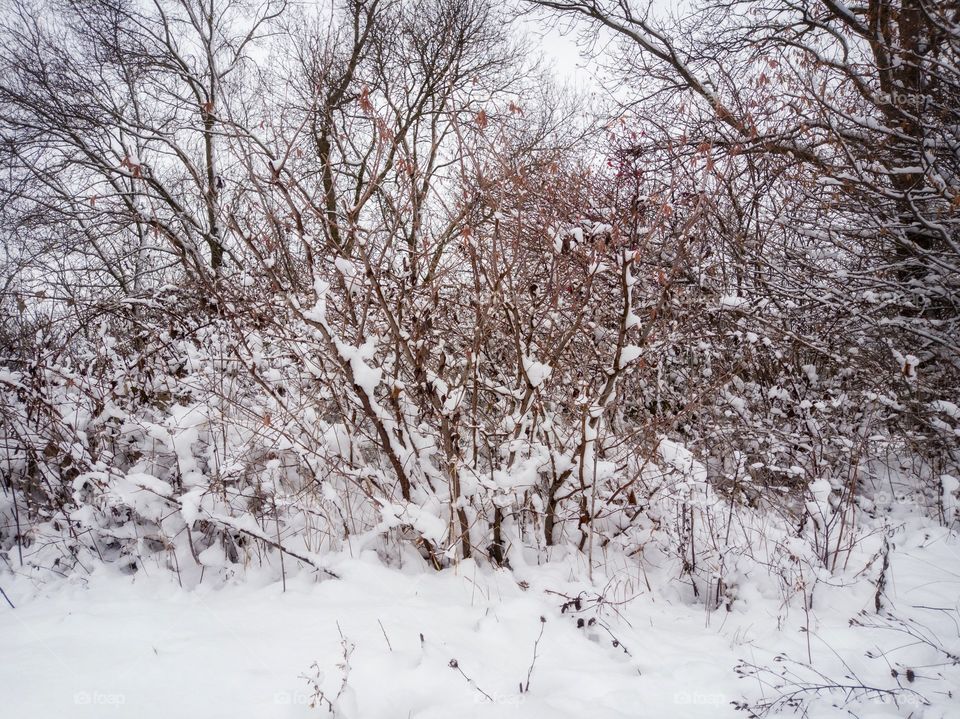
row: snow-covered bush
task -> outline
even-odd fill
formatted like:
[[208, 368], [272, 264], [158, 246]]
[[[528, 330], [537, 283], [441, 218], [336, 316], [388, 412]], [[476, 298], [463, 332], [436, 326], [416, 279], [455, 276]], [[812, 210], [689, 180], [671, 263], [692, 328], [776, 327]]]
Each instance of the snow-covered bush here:
[[[888, 512], [887, 485], [945, 523], [957, 521], [958, 369], [950, 350], [956, 288], [946, 273], [920, 277], [916, 252], [891, 270], [889, 246], [851, 230], [865, 213], [837, 202], [836, 156], [793, 163], [785, 150], [729, 137], [730, 124], [670, 86], [622, 110], [617, 121], [593, 124], [508, 42], [507, 19], [485, 0], [407, 4], [346, 3], [323, 21], [304, 17], [293, 34], [293, 10], [266, 2], [249, 17], [209, 16], [222, 32], [205, 33], [182, 2], [171, 0], [151, 8], [95, 3], [59, 8], [63, 23], [29, 7], [7, 20], [0, 55], [12, 71], [0, 89], [0, 125], [12, 184], [4, 184], [6, 254], [2, 374], [3, 498], [0, 543], [7, 561], [66, 572], [92, 561], [120, 561], [134, 572], [148, 557], [193, 583], [210, 568], [224, 577], [251, 563], [324, 570], [325, 553], [374, 549], [388, 561], [422, 561], [436, 569], [470, 557], [505, 567], [575, 549], [597, 563], [607, 551], [662, 559], [675, 568], [686, 598], [729, 606], [751, 561], [766, 564], [787, 593], [841, 567], [855, 542], [858, 512]], [[891, 213], [882, 193], [864, 191], [871, 207]]]

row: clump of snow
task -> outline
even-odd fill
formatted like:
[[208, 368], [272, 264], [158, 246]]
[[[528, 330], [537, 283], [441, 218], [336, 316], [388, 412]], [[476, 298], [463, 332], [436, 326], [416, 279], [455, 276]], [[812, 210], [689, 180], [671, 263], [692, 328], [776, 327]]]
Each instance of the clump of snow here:
[[690, 450], [682, 444], [666, 438], [661, 438], [657, 448], [658, 454], [663, 462], [685, 476], [699, 482], [705, 482], [707, 478], [707, 472], [705, 467], [701, 462], [697, 461]]
[[643, 354], [643, 348], [637, 345], [626, 345], [621, 350], [619, 366], [623, 368], [638, 359]]
[[522, 364], [524, 372], [530, 385], [535, 388], [540, 387], [550, 375], [553, 369], [548, 365], [537, 361], [532, 357], [525, 354], [522, 358]]
[[911, 353], [903, 354], [897, 350], [893, 350], [893, 354], [899, 365], [901, 375], [909, 382], [915, 381], [917, 377], [917, 370], [921, 360]]
[[434, 542], [441, 542], [447, 534], [447, 522], [425, 507], [412, 503], [401, 504], [391, 503], [383, 503], [381, 510], [384, 528], [391, 528], [406, 524], [410, 525], [423, 537]]
[[944, 400], [937, 400], [931, 403], [931, 408], [934, 412], [938, 412], [946, 415], [954, 419], [960, 419], [960, 407], [955, 403]]
[[364, 274], [362, 268], [352, 261], [342, 257], [337, 257], [334, 261], [335, 268], [342, 277], [347, 290], [352, 294], [356, 294], [363, 290], [364, 280]]
[[815, 366], [811, 364], [804, 364], [801, 368], [808, 380], [811, 385], [816, 386], [819, 381], [819, 375], [817, 370]]
[[735, 295], [730, 294], [720, 297], [718, 305], [718, 309], [722, 311], [731, 311], [744, 309], [749, 306], [749, 301], [745, 298]]

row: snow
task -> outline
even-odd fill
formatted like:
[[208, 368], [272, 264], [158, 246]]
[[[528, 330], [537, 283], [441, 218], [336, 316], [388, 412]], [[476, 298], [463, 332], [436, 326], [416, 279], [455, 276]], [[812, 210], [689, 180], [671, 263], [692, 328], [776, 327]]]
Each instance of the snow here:
[[200, 509], [205, 493], [202, 488], [197, 487], [187, 492], [180, 497], [181, 514], [185, 522], [191, 523], [201, 518]]
[[305, 318], [318, 323], [322, 325], [326, 325], [326, 299], [329, 288], [329, 283], [322, 278], [318, 277], [314, 279], [314, 291], [317, 299], [314, 307], [308, 310], [303, 313]]
[[357, 294], [363, 289], [364, 275], [362, 268], [350, 260], [338, 256], [334, 261], [335, 268], [343, 278], [346, 289], [352, 294]]
[[452, 415], [460, 406], [465, 396], [465, 388], [461, 387], [451, 393], [444, 402], [443, 409], [443, 413], [447, 415]]
[[198, 556], [199, 561], [206, 567], [211, 567], [218, 568], [227, 566], [228, 563], [224, 549], [220, 544], [214, 544], [199, 553]]
[[[853, 556], [848, 572], [816, 585], [810, 618], [799, 606], [785, 606], [769, 582], [745, 566], [728, 574], [737, 594], [729, 613], [685, 601], [677, 579], [651, 565], [642, 569], [635, 559], [610, 555], [605, 570], [588, 581], [584, 556], [559, 550], [554, 560], [538, 566], [517, 553], [514, 571], [481, 567], [468, 559], [442, 572], [428, 571], [412, 557], [401, 567], [386, 567], [372, 550], [330, 564], [341, 579], [318, 581], [306, 571], [287, 578], [285, 586], [266, 575], [182, 589], [173, 574], [152, 569], [130, 577], [100, 566], [89, 576], [36, 585], [23, 576], [3, 575], [3, 587], [17, 609], [0, 609], [5, 648], [0, 661], [6, 717], [133, 717], [145, 719], [185, 716], [215, 719], [329, 716], [325, 706], [311, 711], [312, 681], [332, 698], [348, 674], [335, 716], [353, 719], [477, 717], [610, 718], [649, 716], [722, 719], [745, 716], [730, 703], [761, 696], [756, 679], [741, 681], [732, 669], [741, 661], [771, 664], [778, 653], [800, 661], [810, 651], [820, 667], [838, 677], [849, 671], [881, 687], [896, 686], [889, 667], [917, 666], [916, 687], [933, 705], [865, 701], [855, 705], [858, 716], [895, 717], [912, 708], [923, 719], [957, 716], [958, 668], [938, 660], [930, 648], [907, 641], [872, 612], [875, 586], [857, 576], [881, 542], [878, 536]], [[953, 651], [960, 651], [960, 639], [948, 613], [924, 607], [956, 608], [960, 578], [957, 533], [915, 520], [892, 531], [889, 575], [884, 601], [909, 613]], [[828, 699], [810, 707], [813, 719], [843, 715]], [[223, 560], [217, 550], [205, 550], [200, 558], [214, 577]], [[545, 620], [527, 693], [518, 691], [529, 671], [543, 616]], [[798, 559], [808, 555], [807, 543], [795, 538], [787, 543]], [[562, 604], [577, 595], [584, 599], [581, 612]], [[598, 609], [588, 599], [601, 595], [612, 604]], [[665, 445], [661, 453], [681, 459], [673, 446]], [[347, 667], [342, 667], [344, 643], [351, 648]], [[884, 659], [867, 657], [868, 650], [885, 653]]]
[[931, 408], [933, 411], [942, 413], [954, 419], [960, 419], [960, 407], [955, 403], [944, 400], [938, 400], [931, 403]]
[[690, 450], [681, 444], [666, 438], [661, 438], [658, 447], [658, 452], [663, 462], [683, 475], [697, 482], [706, 482], [707, 472], [703, 464], [696, 460]]
[[951, 522], [960, 522], [960, 479], [948, 474], [945, 474], [940, 477], [942, 502], [946, 521]]
[[900, 371], [904, 378], [909, 382], [915, 381], [917, 377], [917, 370], [920, 360], [914, 355], [909, 353], [905, 355], [894, 349], [893, 354], [900, 366]]
[[355, 383], [369, 398], [373, 398], [376, 387], [380, 384], [383, 378], [383, 368], [372, 367], [366, 362], [373, 354], [373, 346], [362, 346], [358, 348], [340, 341], [335, 342], [339, 356], [349, 363]]
[[533, 357], [525, 355], [522, 359], [523, 368], [530, 386], [536, 388], [542, 385], [545, 380], [550, 376], [552, 369], [549, 365], [536, 361]]
[[[175, 405], [169, 409], [170, 418], [167, 423], [167, 442], [176, 453], [179, 468], [184, 486], [200, 486], [205, 484], [197, 459], [193, 452], [193, 446], [198, 441], [201, 429], [207, 421], [208, 407], [199, 403], [192, 406]], [[164, 437], [163, 433], [159, 433], [157, 437]]]
[[735, 295], [725, 295], [720, 298], [718, 308], [722, 311], [732, 311], [746, 308], [749, 304], [748, 300], [742, 297]]
[[643, 354], [643, 348], [636, 345], [625, 345], [621, 352], [619, 364], [620, 368], [623, 368], [638, 359]]
[[120, 505], [125, 505], [134, 509], [143, 516], [153, 520], [159, 520], [170, 512], [169, 503], [165, 498], [172, 496], [173, 491], [171, 486], [166, 482], [146, 473], [129, 473], [125, 478], [117, 479], [110, 483], [110, 499]]
[[381, 509], [385, 527], [396, 527], [402, 524], [410, 524], [425, 538], [434, 542], [442, 542], [447, 532], [447, 525], [442, 519], [424, 507], [411, 503], [404, 505], [385, 503]]
[[143, 473], [129, 473], [126, 478], [127, 481], [141, 488], [155, 493], [165, 497], [171, 496], [172, 492], [171, 486], [166, 482], [149, 474]]

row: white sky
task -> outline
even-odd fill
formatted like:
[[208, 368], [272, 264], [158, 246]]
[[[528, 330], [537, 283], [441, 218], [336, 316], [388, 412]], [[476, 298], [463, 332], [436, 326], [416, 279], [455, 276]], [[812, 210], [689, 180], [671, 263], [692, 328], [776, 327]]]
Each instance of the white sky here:
[[[568, 17], [559, 20], [550, 14], [543, 11], [527, 15], [517, 22], [518, 32], [526, 35], [534, 49], [542, 53], [546, 61], [552, 66], [558, 79], [585, 90], [600, 90], [600, 83], [596, 75], [600, 71], [597, 61], [584, 58], [578, 45], [578, 28], [586, 27], [583, 22], [576, 24]], [[637, 10], [649, 1], [654, 16], [680, 12], [689, 4], [689, 0], [635, 0], [631, 3]]]
[[584, 88], [594, 84], [594, 66], [588, 59], [582, 57], [577, 42], [576, 32], [567, 20], [557, 21], [546, 15], [527, 16], [518, 22], [518, 32], [527, 37], [533, 50], [540, 52], [559, 80]]

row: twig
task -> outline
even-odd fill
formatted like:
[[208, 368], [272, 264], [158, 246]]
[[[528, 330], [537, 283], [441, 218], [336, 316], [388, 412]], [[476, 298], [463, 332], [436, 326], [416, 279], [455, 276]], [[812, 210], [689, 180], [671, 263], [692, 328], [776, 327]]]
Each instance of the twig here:
[[526, 684], [521, 689], [521, 693], [525, 693], [529, 691], [532, 672], [534, 668], [536, 660], [538, 656], [537, 651], [539, 643], [544, 633], [546, 621], [546, 617], [542, 616], [540, 617], [541, 627], [540, 632], [534, 644], [533, 656], [527, 674]]
[[480, 688], [471, 678], [466, 675], [460, 667], [458, 661], [455, 659], [450, 659], [448, 666], [455, 669], [463, 676], [467, 683], [483, 695], [488, 700], [492, 702], [494, 701], [492, 697]]
[[230, 518], [219, 516], [210, 516], [209, 519], [215, 522], [219, 523], [246, 535], [259, 540], [272, 547], [324, 573], [334, 579], [340, 579], [339, 575], [324, 567], [307, 557], [291, 550], [261, 533], [252, 531], [241, 526]]
[[378, 619], [378, 623], [381, 629], [389, 649], [392, 653], [392, 646], [381, 620]]

